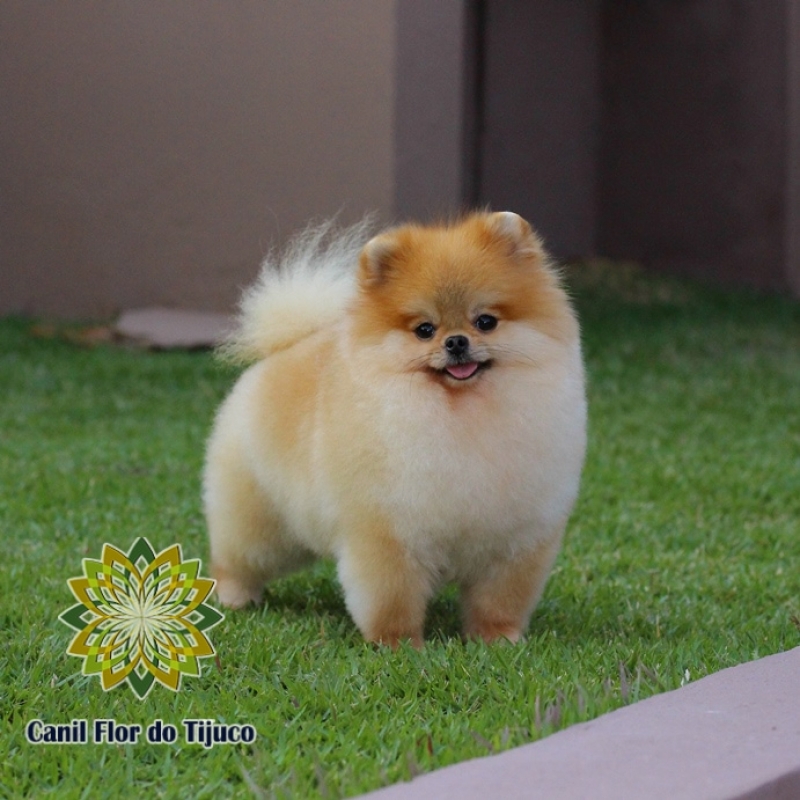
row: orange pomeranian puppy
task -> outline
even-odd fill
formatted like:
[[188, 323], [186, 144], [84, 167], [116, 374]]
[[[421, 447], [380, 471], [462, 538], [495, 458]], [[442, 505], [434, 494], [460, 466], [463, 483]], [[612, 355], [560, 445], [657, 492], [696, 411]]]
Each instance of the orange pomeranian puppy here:
[[327, 226], [311, 229], [293, 241], [279, 264], [268, 258], [258, 282], [243, 298], [240, 326], [225, 350], [243, 362], [253, 361], [219, 411], [208, 446], [203, 492], [219, 601], [234, 608], [259, 599], [264, 583], [321, 557], [335, 558], [348, 609], [366, 639], [395, 646], [403, 639], [422, 645], [426, 605], [443, 582], [455, 581], [461, 591], [465, 636], [516, 641], [524, 632], [559, 549], [565, 525], [577, 495], [585, 448], [586, 405], [578, 323], [537, 236], [521, 217], [507, 212], [473, 214], [447, 226], [400, 226], [367, 241], [364, 224], [337, 234]]

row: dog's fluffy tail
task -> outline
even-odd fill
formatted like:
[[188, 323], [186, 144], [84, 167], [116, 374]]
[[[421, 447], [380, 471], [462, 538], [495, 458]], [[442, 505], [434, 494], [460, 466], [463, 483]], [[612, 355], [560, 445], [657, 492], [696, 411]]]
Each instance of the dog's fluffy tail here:
[[341, 319], [355, 291], [355, 277], [359, 253], [368, 239], [372, 223], [369, 217], [345, 229], [336, 229], [333, 220], [310, 226], [292, 238], [283, 251], [269, 253], [263, 262], [258, 280], [242, 295], [236, 328], [218, 350], [221, 358], [243, 364], [261, 360], [278, 351], [286, 348]]

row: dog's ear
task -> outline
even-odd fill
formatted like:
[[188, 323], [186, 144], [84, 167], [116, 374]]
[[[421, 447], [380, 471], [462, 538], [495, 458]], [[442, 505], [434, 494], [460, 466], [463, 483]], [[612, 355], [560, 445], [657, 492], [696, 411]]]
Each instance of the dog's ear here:
[[488, 214], [485, 218], [486, 227], [493, 237], [507, 243], [511, 254], [523, 257], [543, 257], [543, 245], [541, 240], [533, 230], [529, 223], [516, 213], [507, 211]]
[[389, 231], [376, 236], [365, 245], [360, 256], [360, 278], [362, 285], [369, 286], [379, 285], [385, 281], [393, 269], [397, 252], [399, 250], [400, 244], [393, 232]]

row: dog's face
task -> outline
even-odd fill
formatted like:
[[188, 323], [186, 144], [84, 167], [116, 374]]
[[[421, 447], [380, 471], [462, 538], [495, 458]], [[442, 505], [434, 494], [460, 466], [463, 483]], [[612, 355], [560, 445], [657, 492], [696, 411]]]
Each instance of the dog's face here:
[[385, 350], [386, 368], [399, 373], [421, 373], [453, 390], [474, 385], [493, 370], [511, 365], [531, 366], [535, 361], [536, 342], [543, 336], [561, 337], [573, 334], [574, 319], [556, 278], [548, 266], [540, 242], [527, 223], [516, 215], [506, 212], [495, 214], [475, 214], [454, 225], [428, 228], [408, 226], [386, 232], [367, 243], [361, 257], [355, 331], [360, 340]]

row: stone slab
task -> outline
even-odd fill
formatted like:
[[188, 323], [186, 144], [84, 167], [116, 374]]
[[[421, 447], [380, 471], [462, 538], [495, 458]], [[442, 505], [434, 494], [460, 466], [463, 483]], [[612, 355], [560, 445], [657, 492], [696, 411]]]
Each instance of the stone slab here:
[[157, 349], [183, 348], [188, 349], [212, 347], [220, 344], [226, 333], [233, 325], [233, 318], [224, 314], [177, 309], [155, 307], [123, 311], [114, 327], [115, 333], [140, 345]]
[[468, 761], [362, 796], [375, 800], [419, 800], [423, 798], [470, 800], [534, 798], [612, 800], [627, 798], [654, 800], [743, 800], [747, 798], [787, 800], [800, 798], [800, 648], [721, 671], [681, 688], [628, 706], [586, 723], [575, 725], [540, 741], [496, 755]]

